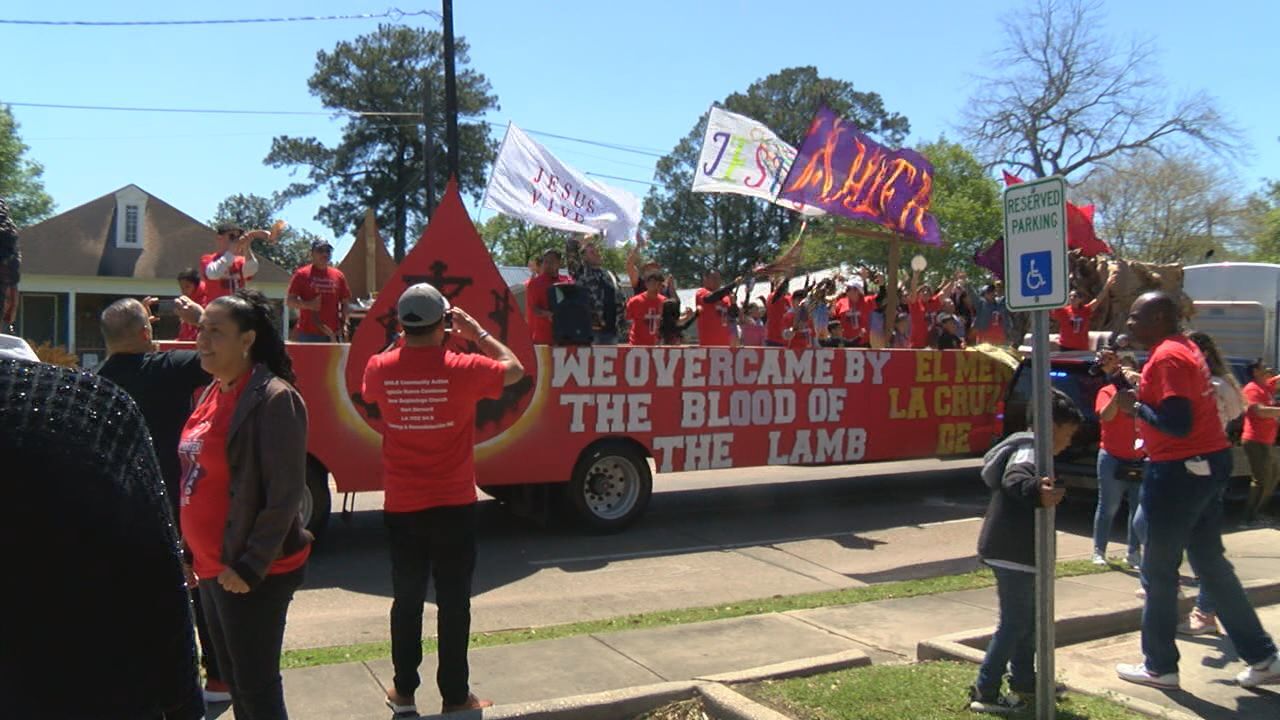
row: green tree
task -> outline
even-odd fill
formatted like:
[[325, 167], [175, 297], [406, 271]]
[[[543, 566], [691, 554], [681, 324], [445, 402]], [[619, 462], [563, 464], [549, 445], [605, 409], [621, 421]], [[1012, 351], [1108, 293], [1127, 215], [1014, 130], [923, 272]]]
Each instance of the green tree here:
[[[999, 186], [967, 148], [944, 137], [916, 148], [934, 165], [933, 188], [930, 211], [938, 221], [943, 245], [935, 247], [907, 243], [902, 246], [903, 268], [907, 268], [911, 256], [921, 254], [928, 260], [929, 274], [950, 276], [959, 269], [974, 275], [978, 270], [973, 260], [975, 253], [985, 249], [1003, 233]], [[855, 238], [841, 234], [829, 223], [811, 224], [805, 246], [805, 267], [824, 268], [847, 263], [882, 267], [887, 263], [888, 247], [884, 241]]]
[[[497, 214], [480, 225], [478, 229], [495, 262], [502, 265], [525, 266], [532, 260], [538, 258], [547, 249], [554, 248], [564, 250], [569, 233], [531, 224], [509, 216]], [[621, 275], [625, 270], [626, 247], [604, 248], [602, 259], [604, 267]]]
[[1074, 196], [1097, 207], [1095, 227], [1119, 257], [1156, 263], [1199, 263], [1209, 251], [1226, 259], [1238, 249], [1241, 206], [1231, 180], [1222, 169], [1202, 156], [1182, 153], [1167, 153], [1162, 156], [1147, 154], [1130, 157], [1095, 173], [1075, 190]]
[[[253, 194], [237, 194], [228, 197], [218, 204], [214, 217], [209, 223], [210, 228], [222, 223], [234, 223], [246, 229], [268, 229], [277, 217], [280, 208], [274, 200]], [[252, 244], [255, 254], [270, 260], [289, 272], [310, 261], [310, 243], [319, 237], [308, 231], [287, 227], [274, 244], [255, 239]]]
[[0, 105], [0, 197], [4, 198], [9, 206], [14, 223], [20, 227], [36, 223], [50, 216], [54, 208], [53, 200], [45, 190], [42, 179], [43, 166], [25, 156], [29, 148], [21, 139], [18, 131], [20, 127], [8, 106]]
[[[380, 25], [377, 31], [337, 45], [332, 52], [320, 51], [308, 86], [326, 107], [342, 111], [421, 114], [427, 108], [425, 126], [420, 115], [370, 115], [349, 118], [339, 144], [330, 148], [315, 138], [276, 137], [264, 162], [273, 167], [307, 168], [308, 180], [290, 185], [278, 195], [284, 203], [324, 189], [329, 199], [316, 216], [338, 236], [352, 231], [361, 222], [366, 208], [373, 208], [380, 226], [391, 228], [395, 259], [403, 259], [408, 241], [426, 222], [424, 127], [430, 127], [432, 138], [433, 197], [440, 198], [447, 180], [444, 139], [442, 36], [438, 32], [396, 25]], [[483, 121], [459, 124], [460, 189], [478, 200], [485, 184], [487, 169], [497, 150]], [[457, 37], [456, 47], [459, 119], [476, 118], [499, 108], [487, 78], [469, 67], [468, 43]]]
[[[794, 236], [801, 224], [798, 214], [756, 198], [735, 195], [692, 193], [691, 186], [708, 118], [705, 112], [673, 150], [656, 163], [656, 184], [644, 202], [650, 233], [649, 252], [684, 284], [700, 280], [700, 269], [714, 266], [728, 278], [747, 270], [755, 263], [772, 259]], [[907, 117], [887, 111], [878, 93], [859, 91], [848, 81], [822, 77], [814, 66], [783, 69], [751, 84], [745, 92], [729, 94], [721, 104], [728, 110], [746, 115], [768, 126], [784, 140], [794, 144], [802, 139], [817, 107], [823, 102], [864, 131], [891, 146], [899, 145], [910, 129]], [[809, 223], [811, 231], [834, 220], [827, 219]]]
[[1245, 237], [1250, 247], [1250, 259], [1260, 262], [1280, 263], [1280, 182], [1270, 181], [1264, 190], [1249, 197], [1245, 203], [1242, 226]]

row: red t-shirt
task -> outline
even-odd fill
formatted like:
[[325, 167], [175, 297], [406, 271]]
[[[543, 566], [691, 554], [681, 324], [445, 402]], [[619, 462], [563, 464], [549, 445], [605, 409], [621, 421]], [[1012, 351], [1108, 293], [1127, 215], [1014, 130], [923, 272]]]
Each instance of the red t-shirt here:
[[765, 337], [766, 343], [771, 343], [780, 346], [785, 345], [786, 341], [783, 336], [784, 322], [783, 318], [791, 307], [791, 300], [790, 295], [784, 293], [779, 299], [768, 306], [766, 318]]
[[[199, 579], [215, 579], [226, 567], [222, 560], [222, 546], [230, 505], [230, 472], [226, 451], [229, 427], [236, 405], [248, 381], [247, 375], [236, 382], [232, 390], [224, 392], [215, 387], [199, 403], [186, 422], [179, 441], [178, 452], [182, 467], [180, 509], [182, 535], [193, 556], [193, 569]], [[310, 545], [286, 557], [278, 558], [271, 564], [268, 574], [280, 574], [295, 570], [305, 564], [310, 552]]]
[[207, 274], [207, 266], [224, 253], [211, 253], [201, 256], [200, 270], [207, 301], [212, 301], [220, 297], [233, 294], [240, 289], [244, 287], [253, 276], [245, 277], [244, 272], [245, 257], [237, 256], [233, 259], [226, 278], [214, 280], [209, 278]]
[[[1137, 448], [1138, 434], [1136, 417], [1118, 411], [1111, 421], [1099, 421], [1101, 438], [1100, 443], [1101, 448], [1114, 457], [1124, 460], [1142, 460], [1143, 452]], [[1116, 385], [1108, 383], [1098, 391], [1095, 403], [1095, 412], [1100, 416], [1102, 412], [1111, 402], [1117, 393]]]
[[1165, 434], [1144, 422], [1139, 425], [1146, 451], [1153, 461], [1171, 461], [1182, 460], [1222, 450], [1230, 446], [1217, 410], [1216, 395], [1212, 385], [1210, 371], [1198, 347], [1183, 335], [1174, 335], [1163, 340], [1154, 347], [1142, 370], [1139, 397], [1144, 404], [1156, 409], [1168, 397], [1181, 397], [1190, 401], [1192, 408], [1192, 428], [1190, 434], [1181, 438]]
[[532, 338], [532, 343], [549, 345], [554, 343], [552, 317], [537, 316], [534, 310], [551, 311], [550, 294], [552, 286], [561, 280], [557, 277], [549, 276], [544, 273], [540, 273], [526, 281], [526, 315]]
[[[1275, 444], [1278, 429], [1280, 429], [1280, 419], [1260, 417], [1247, 410], [1244, 419], [1242, 439], [1269, 445]], [[1246, 408], [1256, 405], [1270, 406], [1275, 403], [1275, 385], [1280, 379], [1280, 375], [1270, 379], [1264, 384], [1260, 384], [1255, 381], [1249, 383], [1244, 387], [1243, 391]]]
[[796, 350], [801, 350], [814, 347], [815, 334], [812, 317], [806, 318], [799, 327], [795, 329], [796, 317], [796, 310], [788, 310], [783, 318], [784, 328], [795, 328], [791, 336], [786, 343], [786, 347]]
[[[199, 329], [197, 325], [193, 325], [185, 322], [181, 322], [177, 339], [181, 341], [193, 341], [197, 339]], [[207, 305], [208, 301], [205, 289], [205, 284], [202, 280], [197, 286], [193, 292], [187, 297], [201, 306]]]
[[645, 293], [630, 298], [627, 302], [624, 315], [630, 324], [628, 339], [629, 345], [650, 346], [658, 344], [658, 333], [661, 325], [662, 311], [665, 299], [661, 294], [651, 298]]
[[719, 301], [709, 304], [704, 302], [705, 298], [715, 291], [700, 287], [695, 294], [695, 302], [699, 312], [697, 320], [699, 346], [731, 346], [728, 311], [732, 301], [729, 296], [722, 297]]
[[914, 300], [909, 303], [911, 346], [918, 349], [928, 347], [930, 332], [937, 314], [941, 309], [941, 302], [935, 297], [931, 297], [925, 300]]
[[1058, 322], [1059, 332], [1059, 347], [1064, 350], [1089, 350], [1089, 326], [1093, 310], [1088, 305], [1084, 305], [1079, 308], [1069, 306], [1052, 311], [1052, 317]]
[[834, 314], [841, 324], [844, 341], [866, 341], [869, 336], [870, 318], [876, 307], [875, 297], [864, 296], [855, 303], [850, 301], [848, 295], [844, 295], [837, 300], [834, 309]]
[[314, 335], [323, 335], [327, 334], [320, 326], [321, 322], [334, 332], [338, 332], [340, 324], [340, 307], [350, 299], [351, 295], [344, 274], [335, 267], [330, 266], [320, 270], [310, 263], [294, 272], [286, 294], [293, 296], [297, 296], [306, 301], [321, 297], [321, 307], [318, 311], [304, 310], [299, 311], [298, 332]]
[[377, 403], [383, 420], [384, 509], [389, 512], [412, 512], [433, 507], [466, 505], [476, 501], [476, 478], [474, 458], [476, 404], [481, 399], [498, 399], [504, 388], [502, 364], [479, 354], [460, 354], [437, 347], [405, 347], [372, 356], [366, 367], [363, 382], [363, 400]]

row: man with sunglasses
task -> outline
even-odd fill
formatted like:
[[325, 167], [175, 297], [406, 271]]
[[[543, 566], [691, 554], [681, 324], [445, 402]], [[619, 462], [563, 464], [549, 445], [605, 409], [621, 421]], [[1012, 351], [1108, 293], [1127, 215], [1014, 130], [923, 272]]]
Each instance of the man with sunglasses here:
[[287, 293], [286, 303], [288, 307], [299, 311], [296, 340], [300, 342], [337, 342], [346, 338], [347, 308], [351, 295], [345, 276], [339, 269], [330, 265], [332, 245], [324, 239], [316, 239], [311, 246], [312, 263], [299, 268], [293, 275]]
[[255, 239], [268, 240], [271, 234], [264, 230], [254, 230], [247, 232], [235, 224], [226, 223], [216, 226], [216, 252], [201, 256], [200, 268], [202, 277], [205, 282], [206, 301], [211, 302], [220, 297], [233, 294], [245, 286], [258, 273], [259, 263], [252, 251], [251, 241]]

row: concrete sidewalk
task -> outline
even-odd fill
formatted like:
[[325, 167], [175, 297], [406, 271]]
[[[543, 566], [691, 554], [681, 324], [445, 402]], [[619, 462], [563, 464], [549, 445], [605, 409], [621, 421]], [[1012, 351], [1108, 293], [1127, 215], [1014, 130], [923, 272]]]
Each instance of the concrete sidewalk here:
[[[820, 656], [836, 656], [836, 665], [915, 661], [919, 644], [931, 638], [991, 626], [996, 618], [995, 588], [640, 630], [604, 633], [474, 650], [470, 653], [473, 691], [504, 704], [552, 699], [679, 680], [712, 679], [789, 661], [801, 661]], [[381, 703], [392, 673], [389, 659], [285, 671], [284, 680], [291, 716], [303, 719], [385, 720], [390, 714]], [[1238, 662], [1211, 672], [1212, 680], [1191, 665], [1220, 666], [1231, 659], [1228, 642], [1200, 639], [1183, 644], [1185, 692], [1172, 699], [1134, 687], [1145, 699], [1174, 710], [1198, 712], [1201, 701], [1216, 712], [1247, 712], [1256, 717], [1280, 717], [1280, 696], [1263, 694], [1237, 698], [1239, 687], [1224, 694], [1217, 683], [1244, 668]], [[1134, 594], [1138, 579], [1129, 573], [1113, 572], [1061, 580], [1057, 584], [1057, 610], [1060, 616], [1129, 611], [1142, 605]], [[1113, 662], [1140, 660], [1138, 640], [1126, 635], [1114, 639], [1060, 649], [1060, 667], [1069, 679], [1076, 678], [1102, 689], [1125, 693], [1133, 687], [1104, 681]], [[1266, 529], [1230, 534], [1224, 541], [1243, 581], [1280, 581], [1280, 531]], [[435, 655], [428, 655], [420, 671], [424, 681], [418, 693], [420, 712], [436, 712], [440, 702], [434, 686]], [[1280, 637], [1280, 610], [1265, 611], [1268, 627]], [[224, 706], [213, 706], [209, 717], [230, 720], [232, 713]], [[1200, 647], [1213, 656], [1203, 660], [1196, 653]], [[1211, 690], [1216, 694], [1208, 700], [1195, 699]]]

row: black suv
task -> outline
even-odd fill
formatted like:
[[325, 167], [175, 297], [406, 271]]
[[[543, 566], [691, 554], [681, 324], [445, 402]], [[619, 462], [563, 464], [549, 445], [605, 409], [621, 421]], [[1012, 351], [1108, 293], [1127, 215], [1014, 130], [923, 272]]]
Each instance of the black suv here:
[[[1052, 353], [1050, 374], [1053, 387], [1062, 391], [1074, 401], [1085, 417], [1085, 421], [1073, 438], [1071, 445], [1055, 458], [1055, 470], [1058, 477], [1070, 487], [1093, 489], [1097, 488], [1096, 465], [1100, 432], [1095, 408], [1096, 394], [1109, 380], [1090, 371], [1097, 359], [1094, 352], [1066, 351]], [[1001, 418], [1004, 436], [1027, 429], [1032, 380], [1031, 361], [1027, 357], [1016, 371], [1006, 394]], [[1244, 500], [1248, 495], [1249, 468], [1245, 457], [1237, 441], [1234, 450], [1233, 481], [1228, 491], [1228, 499]], [[1244, 370], [1247, 359], [1227, 358], [1241, 383], [1248, 382]], [[1145, 353], [1137, 356], [1139, 364], [1145, 361]]]

